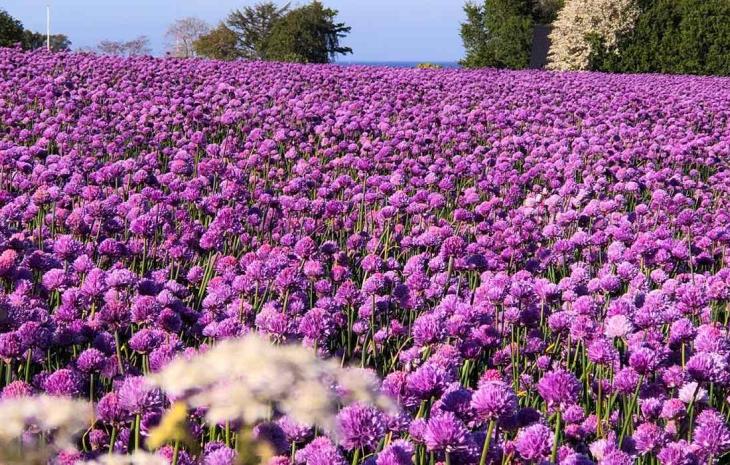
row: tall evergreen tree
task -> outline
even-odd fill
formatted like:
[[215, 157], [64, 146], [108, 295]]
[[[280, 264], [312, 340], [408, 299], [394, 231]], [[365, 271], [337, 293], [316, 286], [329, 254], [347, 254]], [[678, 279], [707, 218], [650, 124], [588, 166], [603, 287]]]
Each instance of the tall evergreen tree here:
[[23, 41], [23, 31], [24, 31], [22, 23], [4, 10], [0, 10], [0, 47], [5, 47], [12, 46]]
[[534, 24], [532, 2], [525, 0], [485, 0], [482, 5], [468, 3], [463, 7], [467, 17], [467, 21], [461, 25], [461, 35], [466, 51], [466, 57], [461, 61], [461, 65], [468, 68], [491, 67], [520, 69], [528, 66], [532, 41], [532, 32]]
[[[251, 6], [247, 6], [240, 10], [235, 10], [230, 13], [226, 21], [226, 26], [236, 34], [237, 40], [238, 55], [243, 58], [254, 60], [261, 60], [266, 59], [266, 49], [274, 24], [284, 16], [289, 11], [289, 3], [279, 8], [274, 2], [268, 1]], [[217, 37], [222, 38], [225, 31], [220, 30]]]
[[309, 4], [293, 10], [288, 13], [274, 24], [266, 49], [267, 58], [272, 60], [311, 63], [327, 63], [334, 59], [338, 54], [352, 53], [352, 48], [340, 46], [340, 40], [352, 29], [343, 23], [334, 21], [338, 11], [324, 7], [322, 3], [315, 0]]

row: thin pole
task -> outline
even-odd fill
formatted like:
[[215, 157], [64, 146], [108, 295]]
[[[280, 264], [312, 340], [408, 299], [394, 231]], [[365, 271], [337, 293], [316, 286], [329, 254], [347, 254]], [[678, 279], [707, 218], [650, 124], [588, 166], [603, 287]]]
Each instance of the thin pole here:
[[49, 51], [51, 50], [50, 39], [50, 4], [47, 4], [47, 20], [46, 24], [47, 28], [46, 40], [47, 50]]

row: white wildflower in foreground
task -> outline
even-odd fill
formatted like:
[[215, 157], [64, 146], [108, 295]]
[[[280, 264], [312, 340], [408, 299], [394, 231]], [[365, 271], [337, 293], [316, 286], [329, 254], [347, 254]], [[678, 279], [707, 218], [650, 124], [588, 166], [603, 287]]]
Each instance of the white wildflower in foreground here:
[[378, 393], [378, 380], [366, 370], [350, 370], [341, 368], [337, 362], [319, 359], [311, 350], [299, 345], [275, 346], [261, 336], [250, 334], [240, 339], [224, 341], [208, 350], [189, 359], [179, 358], [171, 363], [159, 373], [149, 376], [151, 383], [162, 388], [173, 398], [184, 399], [193, 407], [206, 409], [208, 422], [217, 423], [239, 419], [248, 424], [271, 417], [274, 410], [287, 414], [300, 422], [321, 427], [331, 432], [338, 406], [356, 401], [368, 402], [387, 409], [394, 408], [389, 399]]
[[138, 451], [128, 455], [120, 455], [116, 454], [110, 455], [103, 455], [93, 461], [83, 462], [78, 463], [77, 465], [168, 465], [168, 462], [161, 456], [146, 452]]
[[[0, 400], [0, 465], [46, 465], [51, 456], [59, 450], [72, 447], [75, 435], [88, 426], [93, 416], [93, 410], [89, 402], [42, 395], [38, 396], [13, 398]], [[51, 433], [41, 440], [41, 433]], [[27, 431], [31, 436], [22, 437]]]
[[54, 432], [54, 439], [57, 444], [63, 446], [67, 445], [73, 435], [87, 426], [93, 417], [93, 409], [89, 403], [71, 399], [40, 395], [41, 396], [23, 397], [0, 400], [0, 441], [4, 443], [10, 442], [18, 438], [27, 430], [38, 432]]

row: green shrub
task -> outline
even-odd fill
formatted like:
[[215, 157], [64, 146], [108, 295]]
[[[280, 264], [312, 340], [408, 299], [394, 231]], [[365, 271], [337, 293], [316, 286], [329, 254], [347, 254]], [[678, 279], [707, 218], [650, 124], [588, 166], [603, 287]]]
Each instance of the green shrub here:
[[533, 29], [532, 6], [530, 2], [523, 0], [485, 0], [482, 5], [468, 3], [463, 7], [467, 17], [467, 21], [461, 25], [461, 35], [466, 51], [466, 57], [459, 63], [464, 67], [469, 68], [490, 67], [518, 69], [527, 67], [529, 63]]
[[681, 74], [720, 75], [730, 75], [730, 0], [656, 0], [643, 2], [642, 10], [632, 32], [619, 39], [617, 51], [609, 53], [594, 37], [593, 52], [590, 60], [592, 69], [613, 72], [651, 72]]

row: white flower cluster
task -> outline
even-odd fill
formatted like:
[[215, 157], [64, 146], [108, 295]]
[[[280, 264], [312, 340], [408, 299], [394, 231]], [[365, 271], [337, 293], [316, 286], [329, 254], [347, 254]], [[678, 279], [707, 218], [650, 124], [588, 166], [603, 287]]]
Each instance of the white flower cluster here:
[[162, 457], [158, 455], [142, 451], [138, 451], [128, 455], [118, 455], [120, 454], [103, 455], [93, 461], [81, 462], [76, 465], [168, 465], [168, 462]]
[[73, 448], [75, 436], [90, 424], [93, 418], [93, 409], [88, 402], [44, 395], [4, 399], [0, 401], [0, 465], [46, 465], [51, 457], [60, 450]]
[[602, 39], [608, 50], [613, 50], [617, 44], [618, 37], [632, 29], [638, 15], [639, 11], [635, 0], [567, 0], [564, 7], [559, 12], [550, 35], [550, 48], [548, 58], [548, 68], [555, 70], [584, 70], [588, 68], [590, 55], [592, 50], [588, 37], [593, 34]]
[[224, 341], [204, 352], [190, 358], [178, 358], [160, 372], [149, 377], [152, 384], [161, 387], [172, 398], [185, 399], [191, 407], [207, 409], [206, 417], [209, 422], [219, 424], [226, 421], [241, 420], [248, 424], [264, 419], [269, 419], [275, 411], [287, 414], [300, 422], [318, 426], [331, 432], [339, 405], [359, 401], [371, 403], [386, 409], [394, 409], [394, 404], [386, 397], [378, 393], [378, 379], [366, 370], [341, 368], [336, 361], [319, 359], [311, 350], [299, 345], [275, 345], [258, 335], [250, 334], [240, 339]]
[[93, 415], [93, 410], [90, 404], [84, 401], [55, 397], [44, 395], [4, 399], [0, 401], [0, 443], [8, 443], [20, 438], [23, 433], [27, 431], [39, 433], [54, 433], [54, 442], [60, 446], [66, 446], [75, 434], [89, 425]]

